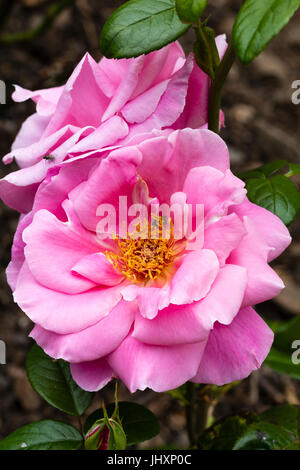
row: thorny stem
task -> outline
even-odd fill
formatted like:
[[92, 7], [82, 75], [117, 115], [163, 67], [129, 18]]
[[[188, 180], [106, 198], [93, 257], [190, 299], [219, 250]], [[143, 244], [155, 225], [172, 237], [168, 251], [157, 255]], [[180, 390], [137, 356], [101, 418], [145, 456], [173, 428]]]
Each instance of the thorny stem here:
[[219, 117], [221, 105], [221, 96], [224, 83], [236, 57], [234, 49], [231, 44], [227, 49], [225, 54], [218, 68], [217, 69], [215, 78], [212, 82], [210, 92], [209, 102], [208, 109], [208, 129], [216, 133], [219, 133]]

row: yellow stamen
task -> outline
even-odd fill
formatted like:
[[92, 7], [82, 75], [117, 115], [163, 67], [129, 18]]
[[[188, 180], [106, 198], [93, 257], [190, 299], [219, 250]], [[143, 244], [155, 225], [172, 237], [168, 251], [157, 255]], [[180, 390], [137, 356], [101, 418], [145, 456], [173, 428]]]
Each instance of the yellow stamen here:
[[164, 276], [168, 268], [174, 260], [178, 253], [178, 247], [175, 246], [176, 242], [173, 235], [172, 223], [170, 223], [170, 238], [161, 238], [164, 234], [163, 228], [162, 217], [159, 217], [159, 221], [156, 225], [157, 229], [155, 233], [156, 238], [151, 238], [151, 228], [148, 226], [148, 238], [142, 237], [137, 238], [135, 233], [135, 239], [129, 233], [127, 239], [121, 239], [115, 236], [118, 249], [117, 253], [106, 251], [106, 255], [115, 268], [120, 272], [128, 279], [136, 283], [140, 282], [145, 284], [150, 281], [154, 281]]

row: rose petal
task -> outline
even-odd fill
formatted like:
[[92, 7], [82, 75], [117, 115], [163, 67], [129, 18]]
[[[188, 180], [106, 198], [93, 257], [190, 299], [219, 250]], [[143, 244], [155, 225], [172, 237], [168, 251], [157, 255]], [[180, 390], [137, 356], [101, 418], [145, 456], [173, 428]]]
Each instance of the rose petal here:
[[93, 253], [82, 258], [72, 267], [72, 272], [76, 273], [92, 281], [97, 284], [101, 285], [112, 286], [117, 284], [122, 281], [123, 277], [119, 272], [117, 272], [108, 259], [103, 253]]
[[136, 300], [139, 308], [140, 313], [143, 317], [151, 319], [157, 315], [158, 311], [163, 309], [170, 304], [170, 300], [169, 289], [153, 287], [142, 287], [134, 285], [129, 285], [122, 290], [122, 295], [124, 299], [128, 301], [132, 301]]
[[47, 330], [60, 334], [67, 334], [77, 332], [93, 325], [98, 322], [111, 312], [114, 307], [121, 299], [121, 293], [122, 285], [108, 288], [96, 288], [83, 293], [71, 295], [48, 289], [37, 282], [31, 273], [25, 262], [20, 271], [14, 296], [14, 300], [31, 320]]
[[45, 131], [45, 136], [49, 136], [61, 128], [68, 124], [80, 127], [88, 126], [93, 126], [96, 128], [100, 125], [102, 116], [108, 104], [108, 99], [101, 89], [98, 79], [98, 65], [91, 56], [87, 52], [75, 69], [65, 85], [56, 107], [56, 111], [53, 115]]
[[[208, 294], [201, 300], [192, 305], [202, 323], [203, 327], [207, 330], [211, 329], [216, 321], [226, 325], [230, 324], [240, 309], [244, 297], [247, 284], [247, 273], [245, 268], [239, 266], [227, 264], [219, 270], [219, 272]], [[231, 295], [227, 295], [229, 291]]]
[[137, 172], [136, 168], [141, 158], [140, 152], [134, 147], [129, 147], [113, 151], [108, 158], [102, 160], [97, 168], [86, 182], [76, 188], [76, 192], [70, 194], [70, 199], [74, 202], [74, 207], [82, 224], [89, 230], [96, 232], [98, 222], [102, 219], [97, 214], [97, 210], [100, 204], [111, 204], [115, 209], [118, 216], [119, 200], [119, 196], [128, 196], [128, 206], [130, 203], [133, 187], [137, 181]]
[[[183, 129], [185, 130], [172, 132], [170, 135], [164, 135], [150, 139], [144, 140], [138, 147], [144, 157], [139, 168], [139, 173], [148, 185], [150, 191], [150, 195], [158, 197], [161, 203], [169, 203], [171, 195], [175, 192], [182, 191], [185, 180], [190, 170], [196, 166], [201, 166], [210, 165], [224, 172], [229, 165], [229, 157], [228, 150], [223, 140], [210, 131], [206, 130], [201, 130]], [[168, 180], [168, 184], [164, 183]]]
[[55, 111], [56, 105], [60, 97], [63, 90], [63, 86], [59, 87], [54, 87], [46, 89], [33, 91], [28, 90], [21, 87], [15, 84], [15, 90], [12, 97], [15, 102], [22, 102], [31, 99], [37, 104], [37, 111], [39, 115], [43, 116], [47, 116], [51, 115]]
[[252, 371], [259, 368], [269, 352], [274, 336], [272, 331], [252, 308], [246, 308], [241, 310], [230, 325], [226, 326], [219, 324], [215, 325], [214, 329], [210, 334], [198, 371], [192, 381], [198, 383], [212, 383], [220, 386], [234, 381], [243, 379], [249, 375]]
[[201, 299], [206, 296], [219, 271], [219, 264], [216, 256], [212, 250], [200, 250], [198, 251], [192, 252], [184, 256], [182, 264], [176, 272], [172, 279], [171, 284], [170, 301], [174, 304], [179, 305], [188, 304]]
[[244, 224], [248, 233], [241, 241], [237, 248], [233, 250], [228, 259], [227, 262], [231, 264], [235, 264], [246, 268], [248, 280], [243, 303], [243, 306], [249, 306], [266, 301], [276, 296], [284, 287], [283, 282], [275, 272], [267, 263], [270, 249], [260, 235], [253, 223], [248, 217], [244, 217]]
[[190, 305], [177, 306], [171, 305], [159, 312], [154, 319], [150, 319], [141, 315], [137, 315], [135, 321], [132, 336], [137, 340], [144, 343], [161, 346], [170, 346], [180, 344], [185, 344], [198, 343], [205, 340], [208, 337], [209, 331], [203, 327], [203, 323], [201, 317], [197, 313], [197, 309], [196, 302]]
[[233, 249], [237, 247], [242, 239], [247, 233], [242, 221], [234, 213], [228, 216], [224, 216], [219, 220], [211, 224], [205, 229], [204, 238], [204, 248], [213, 250], [217, 256], [221, 265], [223, 265]]
[[100, 359], [90, 362], [85, 362], [77, 364], [71, 364], [71, 373], [74, 380], [81, 388], [85, 390], [90, 392], [97, 391], [103, 388], [113, 377], [113, 372], [105, 359]]
[[198, 368], [203, 352], [205, 345], [205, 341], [199, 343], [171, 346], [156, 346], [144, 344], [139, 342], [129, 335], [114, 352], [109, 355], [107, 359], [114, 372], [125, 384], [132, 393], [138, 390], [144, 390], [148, 387], [155, 391], [160, 392], [176, 388], [181, 385], [194, 376]]
[[136, 313], [136, 306], [131, 303], [120, 301], [107, 316], [95, 324], [78, 332], [64, 335], [54, 333], [44, 329], [37, 324], [29, 335], [44, 349], [47, 354], [55, 359], [63, 359], [68, 362], [75, 363], [97, 360], [97, 359], [106, 355], [118, 347], [121, 342], [127, 335], [130, 329]]
[[247, 199], [240, 204], [229, 209], [241, 217], [248, 216], [253, 221], [258, 231], [267, 244], [272, 249], [269, 251], [268, 260], [269, 262], [279, 256], [287, 247], [291, 241], [291, 237], [287, 228], [280, 219], [269, 211], [257, 205], [252, 203]]
[[21, 268], [25, 260], [24, 250], [25, 244], [22, 239], [23, 231], [32, 221], [32, 214], [30, 213], [25, 215], [21, 215], [19, 221], [16, 232], [14, 238], [12, 248], [12, 253], [11, 260], [7, 268], [6, 273], [8, 283], [13, 291], [15, 290], [18, 276]]
[[94, 282], [73, 274], [71, 270], [74, 265], [86, 256], [96, 252], [100, 248], [97, 242], [93, 240], [89, 233], [84, 230], [73, 223], [72, 218], [65, 222], [60, 221], [52, 214], [44, 209], [36, 213], [30, 226], [25, 229], [23, 233], [23, 240], [26, 244], [25, 249], [25, 255], [29, 268], [33, 275], [40, 284], [53, 290], [70, 294], [75, 294], [86, 291], [97, 286]]
[[240, 204], [244, 199], [247, 191], [244, 189], [245, 183], [233, 175], [229, 169], [225, 171], [225, 174], [216, 169], [209, 166], [198, 167], [192, 168], [188, 174], [184, 183], [183, 190], [187, 195], [187, 202], [190, 204], [203, 204], [206, 219], [210, 219], [214, 216], [226, 215], [229, 206], [236, 204]]

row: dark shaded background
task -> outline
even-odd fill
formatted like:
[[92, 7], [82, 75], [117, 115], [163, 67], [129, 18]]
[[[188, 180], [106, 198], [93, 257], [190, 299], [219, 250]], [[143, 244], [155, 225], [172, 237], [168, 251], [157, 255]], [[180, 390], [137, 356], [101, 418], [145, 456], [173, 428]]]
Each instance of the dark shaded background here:
[[[10, 98], [14, 83], [30, 89], [44, 88], [63, 84], [87, 49], [96, 60], [101, 58], [98, 47], [98, 35], [105, 20], [115, 8], [123, 2], [115, 0], [76, 0], [61, 12], [43, 35], [32, 40], [14, 43], [10, 34], [35, 29], [43, 19], [46, 11], [55, 1], [37, 0], [0, 0], [0, 79], [7, 83], [7, 105], [0, 105], [0, 156], [6, 155], [23, 120], [35, 110], [32, 102], [14, 104]], [[258, 59], [248, 67], [235, 64], [230, 74], [224, 93], [223, 103], [226, 119], [226, 127], [221, 134], [230, 146], [233, 170], [241, 171], [277, 159], [285, 158], [294, 163], [300, 163], [300, 107], [291, 103], [292, 82], [300, 78], [300, 12], [298, 12], [289, 25]], [[10, 260], [10, 249], [18, 215], [0, 203], [0, 264], [1, 268], [0, 305], [0, 339], [7, 343], [7, 365], [0, 365], [0, 439], [19, 426], [39, 419], [52, 418], [65, 419], [65, 415], [45, 404], [30, 387], [25, 374], [25, 358], [32, 341], [26, 337], [32, 326], [30, 321], [13, 302], [10, 290], [6, 282], [4, 270]], [[261, 411], [271, 405], [283, 403], [300, 404], [300, 387], [298, 382], [263, 367], [224, 396], [214, 412], [217, 417], [243, 410]], [[275, 300], [260, 305], [258, 311], [268, 318], [286, 320], [300, 313], [300, 238], [300, 218], [290, 227], [294, 243], [273, 265], [288, 286]], [[183, 447], [187, 445], [184, 414], [178, 403], [166, 394], [154, 394], [151, 390], [130, 395], [122, 385], [119, 398], [133, 400], [149, 407], [159, 418], [162, 424], [161, 434], [151, 442], [143, 445], [169, 445]], [[210, 0], [210, 11], [212, 15], [209, 24], [215, 28], [217, 33], [230, 33], [240, 1]], [[108, 402], [112, 400], [112, 387], [108, 386], [98, 396], [90, 410], [94, 410], [103, 398]], [[189, 32], [181, 41], [187, 52], [191, 51], [193, 34]], [[7, 167], [0, 163], [0, 177], [15, 169], [13, 164]], [[76, 420], [70, 417], [69, 421], [76, 425]]]

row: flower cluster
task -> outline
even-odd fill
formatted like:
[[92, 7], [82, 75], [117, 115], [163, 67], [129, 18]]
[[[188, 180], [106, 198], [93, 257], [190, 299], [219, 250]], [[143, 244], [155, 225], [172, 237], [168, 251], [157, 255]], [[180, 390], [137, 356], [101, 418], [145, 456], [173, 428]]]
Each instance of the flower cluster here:
[[[64, 87], [30, 92], [18, 87], [13, 98], [20, 101], [31, 97], [37, 104], [36, 113], [25, 122], [6, 161], [15, 158], [21, 169], [0, 181], [0, 195], [6, 203], [21, 212], [7, 275], [16, 302], [35, 324], [30, 336], [53, 358], [61, 358], [69, 362], [74, 380], [83, 388], [90, 391], [100, 389], [114, 377], [120, 378], [132, 392], [149, 387], [158, 392], [172, 389], [186, 382], [223, 384], [244, 378], [260, 366], [268, 353], [273, 340], [273, 333], [252, 307], [277, 295], [284, 285], [268, 263], [284, 250], [290, 242], [288, 230], [275, 215], [249, 202], [243, 182], [231, 173], [227, 146], [220, 137], [207, 129], [207, 106], [210, 80], [195, 64], [192, 56], [186, 59], [179, 45], [174, 43], [159, 51], [134, 59], [116, 61], [104, 59], [98, 64], [88, 55], [83, 58]], [[129, 237], [124, 241], [111, 232], [107, 238], [99, 236], [99, 206], [107, 204], [114, 207], [118, 218], [120, 196], [127, 198], [129, 204], [139, 204], [149, 207], [154, 204], [203, 205], [203, 244], [191, 251], [184, 233], [180, 240], [173, 238]], [[220, 55], [227, 46], [224, 37], [218, 37]]]

